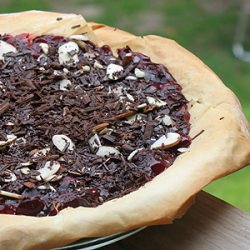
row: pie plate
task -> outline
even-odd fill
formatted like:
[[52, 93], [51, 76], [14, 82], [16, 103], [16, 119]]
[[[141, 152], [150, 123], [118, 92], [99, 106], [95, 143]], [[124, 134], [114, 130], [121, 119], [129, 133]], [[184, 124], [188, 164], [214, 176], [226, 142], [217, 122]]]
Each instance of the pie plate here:
[[67, 245], [63, 247], [57, 248], [52, 249], [54, 250], [69, 250], [73, 249], [90, 250], [96, 249], [109, 245], [126, 238], [131, 236], [139, 232], [144, 229], [145, 229], [145, 227], [141, 227], [141, 228], [136, 229], [125, 232], [114, 234], [102, 237], [93, 238], [80, 240], [69, 245]]

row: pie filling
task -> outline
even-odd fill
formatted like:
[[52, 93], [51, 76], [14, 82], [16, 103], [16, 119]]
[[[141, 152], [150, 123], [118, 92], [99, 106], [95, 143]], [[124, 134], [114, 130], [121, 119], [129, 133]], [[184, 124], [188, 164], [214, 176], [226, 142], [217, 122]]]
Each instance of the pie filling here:
[[75, 35], [68, 38], [50, 35], [36, 36], [22, 34], [17, 36], [7, 35], [0, 36], [0, 203], [0, 213], [39, 216], [55, 215], [65, 207], [95, 207], [106, 201], [123, 196], [137, 189], [169, 167], [179, 154], [187, 150], [191, 142], [189, 135], [190, 126], [189, 122], [190, 116], [187, 110], [187, 101], [181, 92], [181, 87], [163, 65], [151, 62], [150, 58], [140, 53], [132, 51], [129, 47], [118, 49], [118, 57], [114, 56], [109, 46], [96, 47], [85, 35]]

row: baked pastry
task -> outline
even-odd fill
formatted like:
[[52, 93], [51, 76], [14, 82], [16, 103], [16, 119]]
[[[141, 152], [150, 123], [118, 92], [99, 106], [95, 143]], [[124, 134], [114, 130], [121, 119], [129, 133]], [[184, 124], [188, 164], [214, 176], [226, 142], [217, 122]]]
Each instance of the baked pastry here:
[[[148, 36], [140, 38], [119, 30], [99, 24], [87, 24], [80, 16], [41, 12], [28, 12], [19, 14], [1, 15], [0, 20], [1, 33], [16, 34], [26, 33], [42, 35], [44, 34], [68, 36], [82, 33], [95, 43], [102, 44], [108, 44], [115, 53], [117, 48], [124, 48], [128, 46], [134, 51], [138, 51], [146, 55], [154, 62], [164, 64], [183, 89], [183, 93], [190, 103], [191, 125], [190, 136], [194, 139], [187, 152], [178, 156], [173, 165], [137, 190], [117, 199], [113, 199], [93, 208], [82, 207], [74, 208], [65, 208], [58, 214], [54, 216], [41, 218], [17, 215], [1, 215], [0, 246], [4, 249], [12, 248], [17, 246], [21, 249], [38, 248], [43, 249], [63, 245], [84, 237], [94, 237], [126, 230], [145, 225], [171, 223], [173, 219], [181, 216], [191, 204], [195, 194], [203, 187], [213, 180], [236, 170], [249, 163], [250, 157], [249, 129], [236, 98], [202, 62], [174, 42], [166, 39], [154, 36]], [[55, 147], [64, 152], [71, 149], [72, 144], [68, 137], [63, 138], [66, 143], [61, 149], [57, 142], [63, 139], [62, 133], [60, 138], [54, 138], [53, 142]], [[114, 80], [120, 77], [117, 63], [114, 63], [109, 75]], [[59, 91], [70, 90], [69, 83], [59, 83]], [[48, 177], [43, 175], [41, 170], [36, 177], [39, 182]], [[154, 97], [151, 101], [155, 105], [162, 101]], [[120, 51], [127, 54], [131, 53], [128, 48]], [[137, 68], [138, 78], [144, 71]], [[96, 60], [96, 67], [101, 68], [102, 64]], [[39, 112], [47, 112], [46, 105]], [[161, 140], [157, 147], [165, 146]], [[53, 163], [46, 168], [53, 169]], [[27, 23], [33, 23], [32, 27], [28, 27]], [[3, 177], [8, 180], [13, 175], [9, 174], [10, 177]], [[126, 99], [131, 99], [129, 92]], [[109, 116], [105, 122], [110, 123]], [[14, 25], [7, 26], [10, 21]], [[185, 128], [189, 130], [187, 122]], [[11, 139], [7, 137], [5, 143]], [[45, 60], [40, 57], [41, 63]], [[185, 99], [182, 100], [185, 108]], [[75, 53], [70, 59], [74, 59]], [[117, 115], [123, 115], [123, 111]], [[4, 39], [9, 39], [5, 35]], [[132, 94], [132, 98], [137, 99]]]

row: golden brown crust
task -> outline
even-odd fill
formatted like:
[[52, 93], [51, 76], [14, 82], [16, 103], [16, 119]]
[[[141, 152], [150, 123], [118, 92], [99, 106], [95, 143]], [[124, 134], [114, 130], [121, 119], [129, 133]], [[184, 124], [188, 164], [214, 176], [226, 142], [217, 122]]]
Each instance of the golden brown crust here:
[[16, 13], [8, 14], [0, 14], [0, 34], [9, 34], [7, 33], [15, 34], [26, 33], [42, 35], [43, 34], [52, 34], [56, 35], [69, 36], [75, 34], [88, 33], [89, 38], [94, 42], [99, 43], [98, 39], [89, 27], [87, 23], [81, 15], [71, 14], [65, 14], [53, 12], [33, 11], [29, 11], [25, 12]]
[[[172, 166], [140, 189], [123, 197], [106, 203], [96, 208], [71, 208], [65, 209], [56, 216], [52, 217], [38, 218], [10, 215], [0, 215], [0, 249], [45, 249], [63, 245], [83, 237], [93, 237], [122, 231], [146, 225], [170, 223], [176, 218], [181, 216], [192, 203], [194, 195], [213, 180], [237, 170], [250, 163], [250, 136], [248, 124], [242, 113], [238, 100], [230, 90], [226, 88], [216, 75], [196, 57], [173, 41], [156, 36], [137, 37], [128, 33], [104, 25], [90, 24], [96, 36], [106, 44], [110, 45], [114, 49], [128, 45], [134, 50], [144, 53], [151, 57], [152, 61], [165, 64], [176, 79], [183, 87], [183, 92], [193, 105], [190, 109], [191, 117], [191, 137], [204, 130], [202, 134], [193, 141], [189, 151], [178, 157]], [[29, 29], [12, 21], [13, 26], [3, 31], [17, 33], [22, 31], [38, 33], [52, 32], [61, 27], [59, 23], [53, 24], [53, 30], [43, 24], [38, 25], [36, 29]], [[34, 17], [37, 13], [28, 12], [22, 15], [21, 19], [28, 23], [31, 17], [33, 22], [38, 21]], [[7, 16], [0, 16], [0, 29], [2, 33], [2, 26], [6, 21]], [[65, 16], [69, 22], [76, 16]], [[52, 16], [56, 14], [39, 13], [39, 15]], [[63, 29], [63, 35], [70, 35], [66, 33], [71, 29]]]

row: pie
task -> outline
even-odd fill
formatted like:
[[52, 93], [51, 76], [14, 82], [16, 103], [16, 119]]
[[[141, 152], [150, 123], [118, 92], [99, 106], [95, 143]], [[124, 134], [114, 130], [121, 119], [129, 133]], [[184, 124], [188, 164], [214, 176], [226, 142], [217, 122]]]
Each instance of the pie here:
[[198, 59], [173, 41], [155, 36], [138, 37], [117, 29], [100, 24], [88, 23], [79, 15], [31, 11], [0, 16], [0, 94], [1, 98], [0, 107], [1, 122], [0, 127], [0, 209], [1, 229], [0, 246], [4, 249], [16, 247], [20, 249], [44, 249], [64, 245], [84, 237], [95, 237], [123, 231], [142, 226], [171, 223], [175, 218], [181, 217], [192, 203], [196, 193], [213, 180], [237, 170], [250, 163], [250, 137], [248, 124], [242, 113], [239, 102], [232, 92], [224, 86], [217, 76]]

